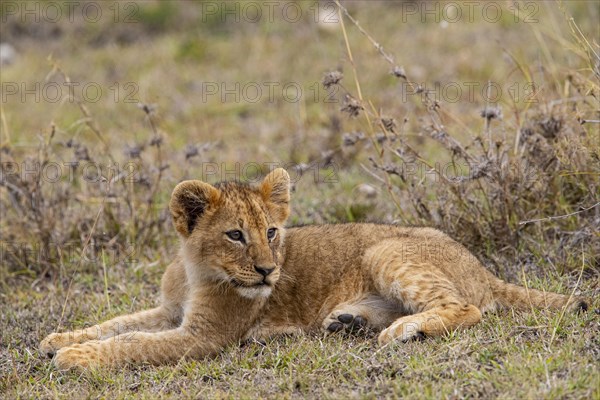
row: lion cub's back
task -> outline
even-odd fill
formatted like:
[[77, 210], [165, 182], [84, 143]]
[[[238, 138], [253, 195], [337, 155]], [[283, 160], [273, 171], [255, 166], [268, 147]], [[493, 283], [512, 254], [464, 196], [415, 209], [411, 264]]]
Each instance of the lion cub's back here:
[[365, 284], [370, 280], [369, 265], [365, 265], [364, 254], [371, 248], [384, 242], [392, 242], [394, 246], [388, 246], [399, 262], [433, 265], [440, 269], [453, 281], [458, 283], [475, 275], [485, 275], [487, 280], [488, 273], [479, 261], [463, 246], [442, 232], [433, 228], [403, 227], [392, 225], [365, 223], [317, 225], [289, 228], [285, 241], [285, 257], [284, 270], [298, 279], [324, 290], [343, 279], [347, 282], [357, 279], [356, 285]]
[[431, 228], [423, 228], [401, 227], [392, 225], [364, 223], [314, 225], [288, 228], [285, 239], [284, 270], [298, 279], [315, 280], [314, 285], [327, 285], [340, 279], [344, 275], [363, 275], [369, 273], [362, 267], [363, 257], [367, 249], [386, 240], [393, 239], [398, 241], [396, 250], [407, 257], [418, 257], [422, 254], [430, 254], [435, 246], [439, 248], [457, 246], [462, 247], [442, 232]]

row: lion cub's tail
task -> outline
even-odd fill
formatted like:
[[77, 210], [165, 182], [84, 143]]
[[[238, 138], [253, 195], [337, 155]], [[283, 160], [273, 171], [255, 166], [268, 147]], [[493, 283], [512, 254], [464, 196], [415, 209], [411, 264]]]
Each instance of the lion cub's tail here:
[[574, 311], [587, 311], [588, 307], [588, 303], [584, 297], [565, 295], [528, 288], [508, 283], [496, 278], [492, 285], [492, 290], [494, 298], [497, 304], [503, 307], [525, 310], [533, 308], [538, 308], [561, 309], [565, 307]]

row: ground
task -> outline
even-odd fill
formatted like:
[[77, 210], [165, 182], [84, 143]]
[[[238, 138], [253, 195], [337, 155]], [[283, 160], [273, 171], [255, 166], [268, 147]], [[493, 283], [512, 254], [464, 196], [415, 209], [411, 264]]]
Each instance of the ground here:
[[[589, 1], [489, 3], [493, 6], [447, 2], [343, 2], [352, 18], [340, 25], [337, 5], [327, 2], [275, 2], [257, 18], [255, 2], [81, 2], [69, 14], [65, 3], [58, 18], [49, 3], [27, 2], [36, 14], [26, 14], [25, 3], [2, 2], [0, 36], [15, 52], [2, 54], [0, 133], [0, 398], [157, 398], [557, 398], [600, 399], [599, 206], [600, 140], [598, 106], [599, 3]], [[274, 165], [286, 166], [294, 181], [291, 224], [367, 221], [438, 226], [462, 242], [495, 273], [507, 280], [545, 290], [586, 295], [592, 300], [588, 312], [576, 314], [538, 310], [486, 314], [482, 323], [464, 332], [379, 348], [374, 334], [354, 336], [311, 334], [232, 346], [214, 359], [182, 362], [174, 366], [146, 366], [86, 372], [59, 372], [36, 347], [49, 332], [77, 328], [157, 304], [161, 273], [178, 251], [178, 239], [165, 208], [172, 188], [183, 179], [256, 181]], [[429, 98], [418, 86], [431, 90]]]

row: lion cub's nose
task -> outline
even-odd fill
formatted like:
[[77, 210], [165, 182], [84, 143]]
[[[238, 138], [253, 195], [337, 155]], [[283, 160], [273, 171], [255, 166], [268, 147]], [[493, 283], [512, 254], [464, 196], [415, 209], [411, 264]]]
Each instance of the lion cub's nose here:
[[269, 268], [265, 267], [254, 266], [255, 270], [264, 277], [268, 276], [270, 274], [274, 271], [275, 268], [273, 267]]

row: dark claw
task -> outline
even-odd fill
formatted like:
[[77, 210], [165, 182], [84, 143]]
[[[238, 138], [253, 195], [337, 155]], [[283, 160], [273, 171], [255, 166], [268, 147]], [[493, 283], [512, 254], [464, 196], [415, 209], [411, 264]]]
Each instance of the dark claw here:
[[340, 322], [333, 322], [328, 326], [327, 330], [331, 332], [336, 332], [341, 331], [344, 327], [344, 325]]
[[401, 341], [404, 343], [406, 343], [416, 341], [420, 341], [418, 342], [425, 340], [425, 336], [424, 333], [419, 331], [413, 336], [406, 340]]
[[363, 317], [359, 316], [356, 316], [352, 322], [351, 321], [350, 327], [357, 330], [362, 328], [366, 326], [366, 321]]
[[350, 323], [354, 320], [354, 316], [350, 314], [342, 314], [338, 316], [338, 320], [343, 323], [346, 324]]
[[416, 341], [421, 341], [425, 340], [425, 335], [424, 333], [419, 331], [414, 337], [413, 340]]

